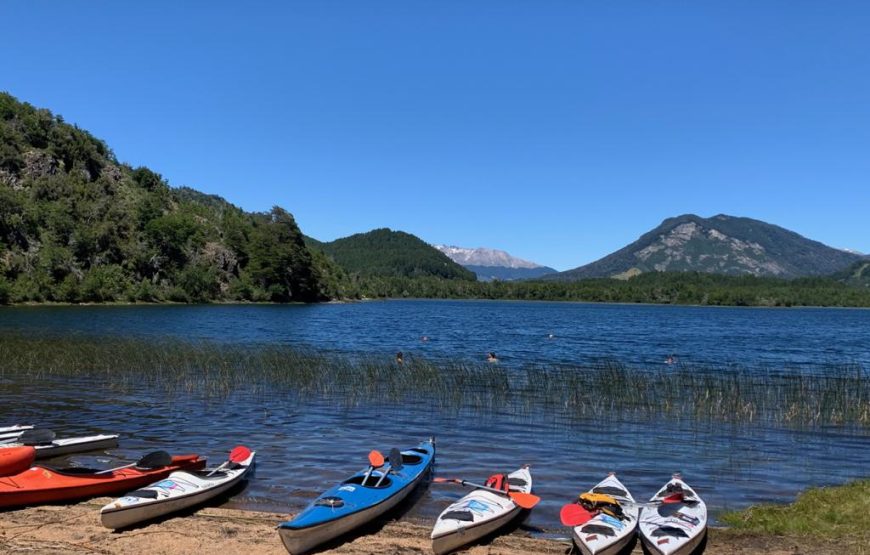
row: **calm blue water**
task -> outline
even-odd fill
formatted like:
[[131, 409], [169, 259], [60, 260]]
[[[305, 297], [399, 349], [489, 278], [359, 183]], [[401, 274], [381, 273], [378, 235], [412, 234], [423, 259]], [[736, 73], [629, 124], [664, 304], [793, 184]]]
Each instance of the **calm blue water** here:
[[42, 334], [46, 333], [135, 336], [168, 336], [226, 342], [273, 343], [300, 345], [335, 351], [387, 354], [403, 351], [425, 356], [480, 360], [493, 350], [505, 364], [542, 363], [582, 363], [610, 359], [633, 365], [660, 364], [672, 352], [681, 363], [785, 367], [850, 363], [870, 364], [870, 309], [781, 309], [491, 301], [439, 301], [411, 300], [319, 305], [72, 307], [29, 307], [0, 309], [0, 330]]
[[[647, 498], [675, 471], [681, 471], [715, 511], [759, 502], [788, 501], [804, 488], [867, 476], [870, 465], [870, 432], [836, 427], [807, 431], [751, 425], [727, 425], [669, 421], [580, 421], [555, 414], [514, 415], [497, 409], [486, 413], [440, 409], [423, 399], [400, 406], [375, 402], [347, 408], [340, 399], [316, 398], [300, 401], [277, 392], [259, 395], [239, 394], [217, 403], [182, 392], [168, 396], [149, 391], [118, 391], [94, 379], [49, 380], [39, 384], [13, 378], [0, 384], [0, 425], [29, 422], [72, 434], [115, 431], [124, 434], [121, 448], [105, 453], [72, 456], [73, 463], [88, 464], [119, 458], [135, 459], [148, 450], [197, 451], [218, 460], [237, 442], [257, 449], [260, 466], [252, 485], [230, 502], [239, 507], [294, 512], [327, 486], [364, 466], [368, 450], [410, 446], [433, 434], [438, 440], [437, 473], [475, 480], [531, 462], [537, 491], [545, 500], [531, 515], [531, 525], [557, 529], [559, 507], [614, 469], [637, 498]], [[392, 356], [397, 351], [429, 358], [482, 360], [488, 351], [496, 351], [504, 364], [588, 363], [607, 359], [634, 365], [658, 365], [673, 352], [681, 363], [823, 369], [830, 364], [855, 363], [870, 367], [870, 310], [718, 308], [475, 301], [391, 301], [310, 306], [193, 306], [0, 308], [0, 333], [83, 334], [94, 336], [161, 337], [266, 344], [281, 343], [342, 352]], [[431, 485], [408, 516], [428, 520], [465, 492], [449, 486]]]

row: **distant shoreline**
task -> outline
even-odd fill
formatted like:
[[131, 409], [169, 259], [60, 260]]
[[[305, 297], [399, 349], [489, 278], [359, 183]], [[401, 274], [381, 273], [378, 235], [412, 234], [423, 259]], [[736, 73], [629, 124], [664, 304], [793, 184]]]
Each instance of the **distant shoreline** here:
[[759, 304], [755, 305], [648, 302], [610, 301], [594, 301], [563, 299], [521, 299], [507, 298], [495, 299], [480, 297], [365, 297], [350, 299], [336, 299], [312, 303], [298, 302], [247, 301], [239, 300], [220, 300], [198, 303], [189, 303], [173, 301], [148, 302], [134, 301], [84, 302], [80, 303], [64, 302], [36, 302], [30, 301], [18, 303], [0, 304], [0, 309], [30, 307], [38, 308], [53, 307], [63, 308], [70, 307], [148, 307], [167, 306], [190, 307], [213, 306], [287, 306], [352, 304], [370, 302], [433, 301], [471, 301], [475, 302], [538, 303], [579, 304], [607, 306], [661, 306], [703, 308], [777, 309], [845, 309], [870, 310], [870, 306], [852, 305], [779, 305]]

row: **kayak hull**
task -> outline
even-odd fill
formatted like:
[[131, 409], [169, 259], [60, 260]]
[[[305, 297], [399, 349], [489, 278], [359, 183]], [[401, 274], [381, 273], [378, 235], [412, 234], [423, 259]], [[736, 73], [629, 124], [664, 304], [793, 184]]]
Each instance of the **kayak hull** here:
[[35, 448], [27, 446], [8, 447], [0, 450], [0, 476], [16, 475], [27, 470], [32, 465], [36, 455]]
[[[390, 472], [389, 462], [379, 471], [372, 472], [367, 484], [374, 484], [379, 480], [383, 472], [387, 472], [383, 487], [362, 486], [367, 471], [361, 471], [350, 478], [323, 493], [293, 520], [279, 524], [278, 529], [283, 545], [290, 554], [297, 555], [308, 552], [318, 546], [335, 539], [385, 514], [404, 500], [427, 476], [434, 460], [435, 452], [434, 441], [421, 442], [417, 448], [402, 451], [403, 467], [396, 472]], [[322, 504], [326, 501], [339, 499], [340, 504], [333, 506]]]
[[235, 468], [208, 476], [208, 471], [173, 471], [166, 479], [151, 484], [143, 490], [154, 492], [154, 498], [136, 496], [129, 494], [108, 504], [101, 509], [101, 524], [107, 528], [114, 529], [123, 528], [197, 506], [222, 495], [247, 480], [254, 467], [255, 452], [252, 452], [249, 457]]
[[337, 538], [377, 518], [392, 509], [406, 497], [415, 486], [411, 486], [404, 494], [395, 496], [387, 501], [371, 508], [360, 511], [339, 519], [310, 527], [300, 529], [284, 528], [278, 529], [283, 544], [290, 554], [295, 555], [305, 553], [322, 544]]
[[644, 509], [641, 515], [639, 528], [641, 540], [649, 552], [656, 555], [689, 555], [703, 542], [707, 532], [707, 510], [704, 502], [697, 493], [678, 477], [674, 478], [652, 497], [651, 502], [656, 502], [673, 493], [675, 487], [683, 491], [687, 502], [661, 505]]
[[[118, 446], [118, 435], [97, 435], [94, 436], [59, 439], [53, 441], [49, 444], [35, 445], [36, 459], [42, 459], [75, 453], [114, 448]], [[16, 447], [21, 447], [20, 443], [9, 443], [0, 445], [0, 449], [4, 449]]]
[[589, 492], [610, 495], [619, 502], [625, 518], [621, 520], [602, 514], [597, 515], [581, 525], [572, 528], [572, 537], [575, 544], [583, 555], [614, 555], [622, 551], [635, 538], [640, 510], [629, 490], [622, 484], [614, 474], [610, 475], [589, 490]]
[[[506, 496], [480, 489], [476, 489], [448, 507], [439, 515], [431, 535], [433, 552], [440, 555], [452, 552], [463, 546], [473, 543], [494, 533], [517, 517], [522, 509]], [[508, 475], [511, 491], [523, 493], [532, 493], [532, 479], [528, 467], [524, 467]], [[473, 521], [444, 518], [451, 512], [462, 512], [468, 514]]]
[[0, 507], [15, 507], [60, 502], [115, 494], [144, 486], [156, 480], [167, 476], [174, 471], [182, 469], [197, 469], [205, 467], [205, 460], [195, 455], [174, 456], [171, 465], [154, 469], [145, 469], [127, 468], [104, 474], [97, 474], [86, 469], [69, 469], [61, 471], [41, 466], [34, 466], [16, 475], [0, 477]]

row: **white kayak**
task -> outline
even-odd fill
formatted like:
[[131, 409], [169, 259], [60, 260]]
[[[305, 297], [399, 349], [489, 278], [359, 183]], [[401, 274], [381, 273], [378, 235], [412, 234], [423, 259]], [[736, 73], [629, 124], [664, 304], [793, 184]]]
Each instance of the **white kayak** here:
[[[118, 446], [118, 435], [114, 434], [110, 435], [98, 435], [82, 437], [57, 439], [44, 443], [31, 445], [35, 448], [37, 459], [43, 459], [63, 455], [88, 451], [113, 448]], [[19, 447], [25, 444], [12, 441], [7, 443], [0, 444], [0, 448], [13, 447]]]
[[227, 462], [225, 468], [196, 471], [174, 471], [167, 478], [130, 493], [107, 504], [100, 510], [102, 526], [113, 529], [123, 528], [201, 504], [225, 493], [248, 478], [254, 466], [255, 452], [245, 449], [247, 457], [237, 462]]
[[19, 436], [22, 432], [26, 430], [33, 429], [34, 427], [30, 425], [13, 425], [15, 426], [0, 427], [0, 440]]
[[[481, 489], [476, 489], [449, 506], [440, 514], [433, 528], [431, 535], [433, 551], [437, 554], [449, 553], [464, 545], [474, 542], [494, 532], [511, 521], [523, 510], [508, 496]], [[532, 479], [528, 465], [507, 475], [510, 492], [531, 493]]]
[[629, 491], [616, 477], [614, 473], [610, 473], [605, 479], [589, 490], [590, 499], [604, 499], [608, 497], [616, 501], [619, 507], [613, 507], [609, 501], [599, 501], [595, 515], [584, 523], [572, 528], [572, 536], [582, 555], [611, 555], [621, 552], [634, 538], [638, 523], [640, 508]]
[[650, 553], [657, 555], [686, 555], [692, 553], [705, 538], [707, 525], [707, 510], [706, 505], [693, 489], [683, 482], [679, 474], [675, 474], [672, 479], [657, 493], [651, 499], [652, 503], [660, 502], [664, 498], [682, 494], [683, 502], [662, 504], [649, 508], [644, 508], [640, 518], [639, 529], [641, 538]]

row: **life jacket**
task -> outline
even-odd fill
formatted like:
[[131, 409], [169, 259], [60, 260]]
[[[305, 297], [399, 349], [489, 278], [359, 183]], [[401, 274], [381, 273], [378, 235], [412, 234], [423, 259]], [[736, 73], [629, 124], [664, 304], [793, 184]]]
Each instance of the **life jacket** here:
[[508, 492], [509, 488], [508, 476], [505, 474], [495, 474], [486, 479], [485, 486], [501, 491]]
[[599, 511], [603, 513], [614, 517], [623, 521], [626, 517], [619, 502], [613, 496], [597, 493], [585, 492], [579, 495], [578, 502], [582, 507], [591, 512]]

